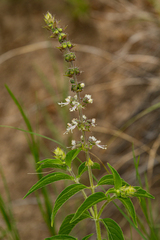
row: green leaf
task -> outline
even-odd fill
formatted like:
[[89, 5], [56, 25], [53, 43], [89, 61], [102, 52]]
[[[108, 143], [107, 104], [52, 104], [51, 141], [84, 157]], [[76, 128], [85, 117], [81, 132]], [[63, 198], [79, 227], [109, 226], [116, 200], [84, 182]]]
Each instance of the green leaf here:
[[38, 171], [44, 168], [58, 168], [64, 170], [68, 169], [67, 168], [67, 166], [59, 159], [45, 159], [43, 160], [38, 162], [37, 164], [42, 164], [37, 168], [37, 172]]
[[137, 223], [135, 210], [132, 202], [130, 198], [124, 198], [118, 197], [118, 198], [122, 203], [125, 207], [130, 215], [136, 227], [137, 227]]
[[[84, 162], [79, 166], [78, 171], [78, 176], [76, 177], [80, 178], [83, 173], [88, 170], [88, 168], [85, 164], [87, 163]], [[99, 164], [95, 162], [93, 165], [94, 166], [91, 166], [92, 169], [96, 169], [100, 170], [100, 165]]]
[[37, 190], [43, 187], [56, 181], [67, 179], [72, 180], [73, 180], [75, 179], [71, 176], [67, 174], [59, 172], [56, 172], [49, 174], [40, 179], [35, 185], [33, 185], [25, 196], [24, 198], [25, 198], [30, 194], [36, 190]]
[[108, 165], [111, 171], [112, 171], [114, 182], [114, 186], [116, 190], [117, 190], [122, 187], [122, 180], [120, 176], [116, 170], [108, 163]]
[[78, 239], [68, 235], [64, 234], [58, 234], [60, 235], [56, 235], [48, 238], [45, 238], [45, 240], [78, 240]]
[[74, 184], [72, 185], [71, 185], [65, 188], [60, 194], [57, 198], [55, 202], [54, 207], [52, 212], [51, 221], [51, 226], [53, 226], [54, 219], [57, 212], [64, 203], [70, 198], [78, 192], [82, 190], [83, 189], [88, 188], [84, 185], [80, 184]]
[[126, 219], [131, 225], [132, 227], [133, 225], [133, 227], [142, 238], [142, 239], [147, 240], [140, 230], [136, 227], [130, 219], [124, 212], [119, 206], [118, 208], [118, 206], [114, 201], [113, 203], [117, 208], [119, 211]]
[[144, 197], [154, 199], [156, 198], [150, 194], [146, 191], [140, 187], [139, 186], [135, 186], [133, 187], [137, 190], [136, 191], [133, 195], [133, 196], [138, 197]]
[[94, 233], [90, 234], [84, 237], [82, 240], [86, 240], [92, 236], [93, 234]]
[[109, 218], [104, 218], [106, 219], [102, 219], [102, 221], [106, 228], [108, 233], [109, 239], [110, 240], [124, 240], [123, 233], [121, 229], [117, 223], [113, 220]]
[[95, 193], [89, 196], [82, 204], [78, 209], [75, 214], [72, 220], [70, 221], [72, 222], [74, 221], [81, 216], [82, 213], [97, 203], [107, 199], [106, 195], [102, 192], [99, 192]]
[[[114, 179], [112, 174], [109, 174], [104, 176], [98, 181], [98, 185], [114, 185]], [[130, 185], [121, 178], [122, 184], [122, 186], [126, 186], [124, 185], [128, 186]]]
[[70, 167], [71, 167], [71, 163], [77, 156], [81, 150], [82, 149], [74, 149], [70, 151], [69, 151], [66, 155], [65, 161], [67, 166]]
[[66, 217], [62, 223], [60, 228], [59, 230], [59, 234], [69, 234], [74, 227], [81, 221], [84, 219], [89, 218], [91, 218], [90, 214], [88, 214], [90, 213], [86, 211], [85, 213], [84, 213], [77, 219], [75, 221], [71, 223], [71, 219], [73, 218], [74, 214], [71, 214]]

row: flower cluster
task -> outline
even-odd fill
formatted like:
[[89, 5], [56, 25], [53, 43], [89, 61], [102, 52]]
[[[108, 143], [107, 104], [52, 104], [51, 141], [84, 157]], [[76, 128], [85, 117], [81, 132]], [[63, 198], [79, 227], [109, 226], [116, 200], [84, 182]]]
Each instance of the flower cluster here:
[[54, 151], [54, 153], [53, 151], [55, 159], [59, 159], [63, 161], [65, 160], [66, 154], [65, 153], [61, 148], [57, 147]]
[[119, 189], [115, 191], [117, 192], [116, 193], [118, 197], [126, 198], [129, 197], [133, 197], [135, 192], [136, 192], [136, 189], [132, 186], [124, 186]]
[[74, 149], [78, 148], [82, 148], [82, 150], [89, 149], [93, 149], [91, 148], [95, 145], [100, 148], [103, 149], [107, 149], [107, 146], [105, 145], [101, 145], [101, 143], [100, 145], [101, 141], [96, 139], [94, 136], [90, 136], [88, 139], [88, 141], [84, 141], [84, 137], [82, 135], [81, 137], [81, 141], [78, 141], [72, 140], [71, 145], [72, 145], [71, 148]]
[[79, 109], [80, 108], [84, 108], [87, 103], [93, 103], [93, 98], [92, 100], [91, 95], [86, 94], [82, 100], [81, 103], [78, 101], [77, 95], [73, 96], [75, 97], [68, 96], [65, 100], [65, 102], [57, 103], [62, 107], [68, 105], [69, 105], [72, 107], [69, 109], [71, 112]]
[[71, 112], [75, 111], [79, 111], [79, 119], [73, 119], [72, 122], [67, 124], [67, 128], [65, 134], [69, 134], [68, 133], [73, 131], [76, 127], [82, 132], [83, 137], [81, 137], [81, 141], [78, 141], [72, 140], [72, 149], [77, 148], [81, 148], [84, 150], [90, 149], [95, 145], [100, 148], [105, 149], [106, 149], [106, 145], [100, 145], [101, 141], [96, 139], [94, 136], [89, 137], [87, 141], [84, 136], [86, 131], [90, 131], [90, 127], [95, 127], [95, 119], [87, 119], [87, 117], [86, 116], [82, 114], [82, 109], [86, 107], [86, 105], [93, 102], [91, 95], [87, 94], [82, 98], [83, 97], [80, 97], [79, 93], [83, 91], [85, 85], [83, 82], [79, 82], [77, 78], [81, 73], [81, 72], [78, 67], [75, 66], [75, 62], [76, 58], [75, 53], [71, 51], [74, 46], [71, 42], [67, 40], [67, 34], [65, 33], [63, 28], [58, 27], [58, 22], [49, 12], [45, 15], [44, 19], [46, 24], [45, 28], [47, 28], [50, 32], [51, 30], [51, 38], [57, 38], [60, 44], [61, 45], [57, 48], [61, 51], [64, 52], [64, 58], [66, 62], [70, 63], [71, 66], [69, 67], [65, 73], [65, 77], [66, 76], [70, 79], [71, 87], [71, 91], [72, 91], [77, 95], [72, 96], [68, 96], [65, 100], [65, 102], [63, 102], [57, 103], [62, 107], [67, 105], [71, 105], [69, 109]]
[[70, 131], [72, 132], [77, 126], [79, 130], [86, 131], [90, 131], [90, 127], [95, 127], [95, 118], [91, 119], [87, 119], [87, 118], [84, 114], [82, 117], [82, 120], [78, 119], [73, 119], [72, 122], [67, 124], [67, 129], [65, 133], [69, 133]]

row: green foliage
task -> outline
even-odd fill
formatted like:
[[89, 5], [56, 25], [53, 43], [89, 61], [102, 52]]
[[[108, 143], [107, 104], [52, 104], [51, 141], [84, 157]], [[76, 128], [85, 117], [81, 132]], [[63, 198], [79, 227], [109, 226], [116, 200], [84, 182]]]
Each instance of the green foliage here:
[[86, 236], [81, 240], [86, 240], [92, 236], [94, 234], [90, 234]]
[[72, 222], [76, 220], [78, 218], [87, 210], [91, 207], [98, 203], [99, 202], [100, 202], [107, 199], [107, 198], [103, 192], [99, 192], [95, 193], [89, 196], [82, 204], [77, 210], [72, 220], [70, 221]]
[[[98, 181], [98, 185], [114, 185], [114, 178], [112, 174], [109, 174], [104, 176]], [[122, 184], [122, 186], [128, 186], [130, 185], [121, 178]]]
[[122, 182], [121, 178], [116, 170], [108, 163], [108, 165], [111, 171], [112, 171], [114, 183], [114, 186], [116, 190], [122, 187]]
[[37, 171], [39, 171], [44, 168], [58, 168], [64, 170], [68, 169], [67, 168], [67, 166], [63, 163], [65, 162], [63, 162], [59, 159], [45, 159], [36, 163], [39, 165], [40, 165], [37, 169]]
[[130, 198], [118, 198], [123, 204], [131, 217], [136, 227], [137, 227], [137, 222], [135, 210], [132, 202]]
[[82, 149], [74, 149], [70, 151], [66, 154], [66, 157], [65, 161], [67, 166], [70, 167], [71, 167], [71, 164], [72, 162], [77, 156], [81, 150]]
[[34, 185], [33, 185], [25, 196], [24, 198], [25, 198], [30, 194], [35, 191], [41, 188], [46, 186], [47, 185], [60, 180], [66, 180], [66, 179], [70, 180], [74, 180], [75, 179], [71, 176], [67, 174], [59, 172], [53, 172], [55, 173], [51, 173], [43, 177]]
[[123, 233], [121, 229], [117, 223], [113, 220], [109, 218], [104, 218], [106, 219], [102, 219], [102, 221], [106, 228], [108, 233], [109, 240], [124, 240]]
[[62, 234], [61, 234], [48, 238], [44, 239], [46, 240], [78, 240], [78, 239], [68, 235]]
[[57, 212], [60, 208], [67, 200], [80, 191], [86, 188], [87, 188], [87, 187], [81, 184], [75, 184], [71, 185], [64, 189], [58, 197], [55, 202], [54, 207], [52, 213], [51, 220], [51, 224], [53, 227], [53, 222], [56, 214]]
[[88, 218], [92, 218], [91, 217], [88, 211], [84, 212], [86, 213], [81, 214], [81, 216], [74, 221], [72, 223], [71, 221], [74, 215], [75, 214], [71, 214], [66, 217], [62, 223], [60, 228], [59, 230], [59, 234], [69, 234], [76, 225], [81, 221]]
[[[80, 178], [82, 174], [86, 171], [88, 171], [88, 167], [87, 167], [85, 162], [81, 164], [78, 169], [78, 174], [77, 178]], [[96, 169], [100, 170], [100, 165], [98, 163], [94, 162], [93, 165], [92, 167], [91, 165], [91, 169]]]

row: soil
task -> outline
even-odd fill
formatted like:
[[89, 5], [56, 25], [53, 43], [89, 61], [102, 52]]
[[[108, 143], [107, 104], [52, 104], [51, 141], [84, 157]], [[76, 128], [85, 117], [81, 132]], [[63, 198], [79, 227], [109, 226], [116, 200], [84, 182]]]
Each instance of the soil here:
[[[76, 63], [82, 71], [79, 80], [86, 83], [84, 94], [91, 94], [95, 102], [83, 112], [90, 118], [96, 118], [97, 125], [91, 134], [109, 146], [106, 151], [94, 148], [93, 152], [107, 167], [107, 161], [118, 170], [123, 179], [133, 185], [137, 185], [133, 158], [132, 147], [133, 143], [136, 157], [140, 156], [139, 169], [144, 187], [145, 172], [148, 176], [150, 191], [156, 198], [152, 208], [154, 217], [157, 224], [156, 213], [156, 205], [159, 201], [160, 191], [159, 187], [160, 175], [160, 150], [159, 146], [160, 138], [160, 47], [159, 39], [160, 33], [160, 11], [147, 0], [111, 0], [94, 0], [89, 2], [89, 12], [80, 12], [77, 18], [73, 17], [75, 10], [67, 1], [46, 0], [45, 2], [41, 0], [0, 0], [0, 7], [0, 124], [15, 127], [13, 128], [0, 127], [0, 166], [4, 173], [9, 189], [15, 219], [21, 239], [26, 240], [30, 239], [39, 240], [51, 235], [42, 217], [34, 193], [24, 200], [22, 199], [32, 185], [37, 181], [34, 161], [28, 143], [30, 136], [14, 128], [27, 129], [23, 119], [16, 105], [10, 96], [5, 86], [7, 85], [21, 104], [27, 115], [35, 132], [65, 143], [69, 146], [70, 136], [63, 135], [67, 120], [76, 116], [76, 114], [71, 113], [69, 118], [67, 111], [63, 120], [56, 102], [61, 100], [70, 93], [68, 80], [64, 75], [64, 65], [62, 53], [54, 46], [58, 46], [57, 41], [49, 38], [49, 34], [43, 27], [43, 15], [48, 11], [55, 14], [63, 27], [68, 26], [66, 30], [69, 38], [75, 45]], [[34, 136], [39, 145], [39, 160], [50, 157], [57, 145], [53, 142]], [[128, 225], [115, 208], [110, 207], [107, 212], [107, 217], [112, 217], [120, 224], [126, 236], [130, 236]], [[1, 175], [0, 192], [7, 205], [7, 199]], [[96, 171], [95, 175], [99, 179], [104, 175], [106, 170], [102, 167], [101, 171]], [[94, 229], [89, 221], [87, 228], [81, 232], [90, 233]], [[52, 189], [51, 196], [54, 204], [56, 194]], [[57, 188], [58, 194], [63, 188], [62, 182]], [[0, 217], [0, 226], [5, 227], [4, 220]], [[141, 239], [133, 230], [134, 239]], [[77, 228], [78, 236], [82, 238], [81, 234]], [[135, 209], [139, 212], [137, 201]], [[72, 210], [72, 201], [68, 207]], [[92, 160], [97, 161], [94, 155]], [[88, 181], [85, 177], [82, 181]]]

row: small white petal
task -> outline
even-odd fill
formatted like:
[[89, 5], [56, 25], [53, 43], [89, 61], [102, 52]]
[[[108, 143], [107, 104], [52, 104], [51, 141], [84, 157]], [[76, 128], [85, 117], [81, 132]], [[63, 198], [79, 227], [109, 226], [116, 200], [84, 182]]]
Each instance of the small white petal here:
[[103, 149], [107, 149], [106, 145], [102, 145], [96, 144], [96, 146]]
[[88, 102], [89, 103], [93, 103], [93, 99], [89, 99]]
[[79, 85], [83, 88], [86, 86], [84, 85], [86, 84], [82, 83]]
[[89, 99], [87, 100], [91, 99], [91, 95], [87, 94], [85, 94], [85, 97]]
[[89, 138], [90, 140], [95, 142], [97, 140], [94, 136], [90, 136]]
[[72, 140], [71, 145], [74, 145], [72, 146], [76, 145], [76, 141], [74, 140]]

